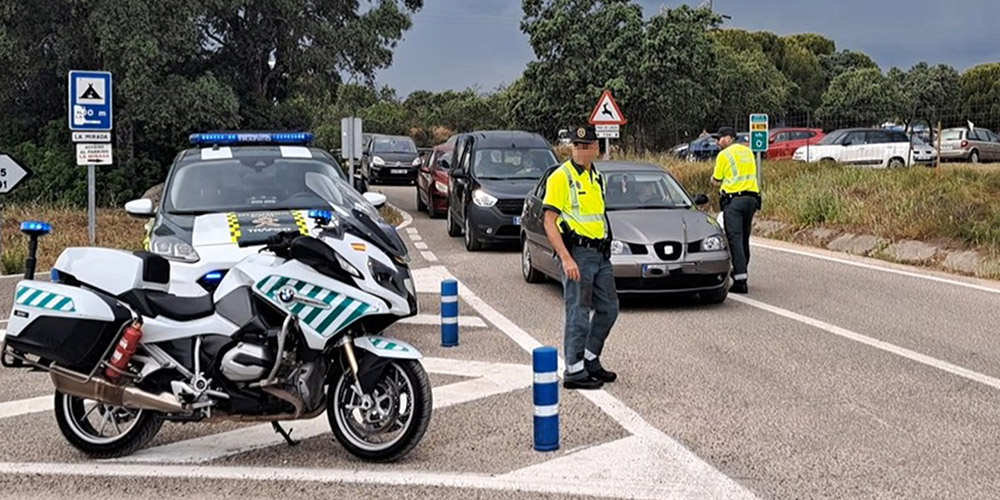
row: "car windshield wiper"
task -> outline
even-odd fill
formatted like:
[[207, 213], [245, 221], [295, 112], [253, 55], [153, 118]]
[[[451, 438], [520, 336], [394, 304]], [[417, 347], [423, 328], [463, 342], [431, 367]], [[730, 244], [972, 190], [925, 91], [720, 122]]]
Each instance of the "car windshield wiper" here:
[[222, 212], [223, 211], [218, 211], [192, 210], [174, 210], [167, 213], [174, 215], [181, 215], [196, 216], [205, 215], [205, 214]]

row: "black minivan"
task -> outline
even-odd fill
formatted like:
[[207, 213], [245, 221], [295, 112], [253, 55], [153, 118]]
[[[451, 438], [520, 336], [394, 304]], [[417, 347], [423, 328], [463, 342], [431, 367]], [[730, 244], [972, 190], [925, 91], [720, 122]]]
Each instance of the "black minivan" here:
[[419, 151], [412, 138], [405, 136], [392, 136], [377, 134], [373, 134], [367, 143], [362, 155], [361, 164], [361, 175], [365, 186], [384, 183], [401, 183], [410, 184], [415, 183], [418, 168], [422, 163]]
[[520, 131], [479, 131], [459, 135], [450, 166], [450, 187], [448, 195], [447, 226], [450, 237], [464, 235], [465, 246], [470, 251], [479, 250], [485, 243], [517, 242], [520, 234], [520, 219], [526, 195], [550, 167], [559, 163], [550, 144], [541, 135]]

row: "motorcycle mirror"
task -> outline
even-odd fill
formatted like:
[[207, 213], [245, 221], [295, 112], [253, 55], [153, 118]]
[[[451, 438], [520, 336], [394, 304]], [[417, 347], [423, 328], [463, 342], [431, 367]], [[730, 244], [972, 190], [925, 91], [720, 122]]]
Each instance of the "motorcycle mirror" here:
[[387, 201], [387, 197], [383, 194], [370, 191], [363, 193], [363, 197], [369, 202], [377, 209], [381, 208], [385, 205]]

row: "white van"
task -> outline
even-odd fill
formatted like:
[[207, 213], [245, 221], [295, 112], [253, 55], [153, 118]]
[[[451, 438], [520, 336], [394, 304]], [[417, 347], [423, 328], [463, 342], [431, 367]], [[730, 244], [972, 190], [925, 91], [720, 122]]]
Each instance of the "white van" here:
[[911, 142], [904, 132], [892, 130], [859, 128], [837, 130], [827, 135], [815, 145], [799, 147], [794, 154], [793, 159], [799, 161], [816, 162], [829, 161], [857, 165], [867, 165], [878, 168], [896, 168], [918, 164], [932, 163], [937, 153], [934, 148], [918, 140]]

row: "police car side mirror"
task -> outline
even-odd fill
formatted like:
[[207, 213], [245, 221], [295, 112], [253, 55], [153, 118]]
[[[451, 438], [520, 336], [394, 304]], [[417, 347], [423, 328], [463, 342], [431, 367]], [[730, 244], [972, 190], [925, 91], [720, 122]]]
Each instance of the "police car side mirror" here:
[[152, 200], [144, 198], [127, 202], [124, 207], [126, 211], [130, 216], [140, 218], [149, 218], [154, 216], [155, 212]]
[[383, 194], [369, 191], [370, 192], [366, 192], [361, 195], [377, 209], [381, 209], [385, 205], [387, 201], [387, 197]]
[[697, 194], [695, 197], [694, 201], [695, 205], [704, 205], [708, 203], [709, 203], [709, 198], [704, 194]]

